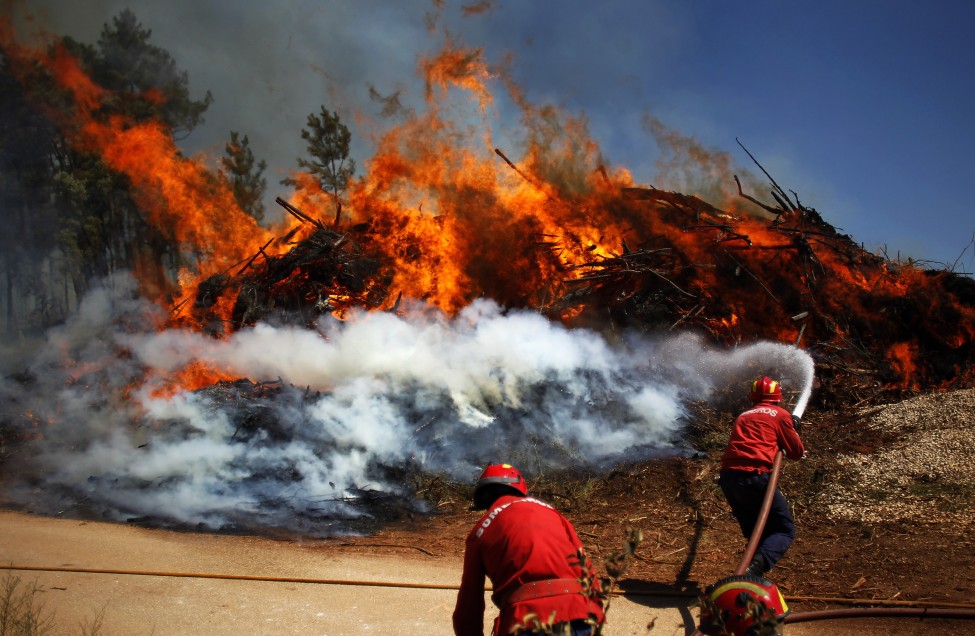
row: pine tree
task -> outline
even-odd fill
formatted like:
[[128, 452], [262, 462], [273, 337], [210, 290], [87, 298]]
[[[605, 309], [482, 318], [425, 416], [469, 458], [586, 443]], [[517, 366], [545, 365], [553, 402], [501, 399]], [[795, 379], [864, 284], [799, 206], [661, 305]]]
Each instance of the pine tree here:
[[167, 124], [172, 131], [174, 138], [183, 138], [204, 120], [203, 115], [212, 102], [213, 96], [208, 90], [203, 100], [190, 100], [188, 72], [179, 70], [169, 52], [150, 43], [151, 30], [144, 28], [130, 9], [123, 9], [111, 24], [104, 25], [94, 55], [89, 58], [93, 79], [106, 88], [115, 91], [114, 109], [138, 120], [153, 119]]
[[230, 131], [231, 139], [225, 146], [226, 156], [221, 158], [222, 172], [232, 187], [235, 199], [240, 208], [251, 216], [259, 223], [263, 222], [265, 211], [263, 200], [267, 185], [266, 179], [262, 175], [267, 166], [266, 161], [255, 162], [255, 158], [249, 144], [249, 139], [245, 134], [242, 138], [237, 131]]
[[[55, 155], [57, 135], [54, 127], [23, 90], [9, 57], [0, 54], [0, 130], [0, 221], [4, 230], [0, 235], [0, 324], [9, 341], [26, 326], [23, 317], [29, 314], [37, 315], [36, 308], [43, 305], [51, 307], [59, 290], [50, 289], [38, 275], [43, 269], [45, 257], [57, 246], [51, 229], [57, 225], [57, 218], [50, 202], [53, 185], [51, 157]], [[36, 68], [29, 74], [32, 78], [39, 75]]]
[[[342, 123], [337, 113], [329, 111], [322, 105], [320, 115], [310, 114], [307, 120], [307, 128], [303, 129], [301, 135], [304, 140], [308, 142], [307, 149], [312, 159], [297, 158], [298, 165], [314, 176], [318, 181], [321, 188], [332, 196], [336, 207], [335, 224], [339, 222], [341, 214], [341, 197], [355, 171], [355, 161], [349, 157], [351, 134], [348, 128]], [[281, 183], [287, 185], [297, 185], [294, 179], [286, 178]]]

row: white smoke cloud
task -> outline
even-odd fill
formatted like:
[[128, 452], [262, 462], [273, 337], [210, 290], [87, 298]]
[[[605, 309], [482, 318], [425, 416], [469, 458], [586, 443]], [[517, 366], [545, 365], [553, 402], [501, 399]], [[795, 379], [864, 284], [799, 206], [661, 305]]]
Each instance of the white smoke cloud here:
[[[7, 375], [0, 386], [8, 404], [2, 420], [20, 431], [16, 462], [7, 461], [6, 496], [47, 512], [66, 509], [115, 519], [138, 518], [213, 528], [279, 527], [314, 532], [351, 531], [349, 521], [375, 513], [370, 503], [391, 496], [401, 505], [416, 505], [402, 476], [417, 470], [469, 481], [486, 462], [512, 461], [530, 474], [557, 468], [606, 469], [615, 463], [689, 452], [682, 437], [689, 399], [704, 401], [731, 386], [736, 392], [752, 374], [774, 369], [790, 387], [811, 380], [811, 361], [805, 353], [784, 345], [765, 343], [729, 351], [706, 346], [700, 338], [687, 334], [659, 337], [631, 334], [613, 344], [592, 330], [569, 330], [529, 311], [503, 311], [491, 301], [479, 300], [452, 319], [417, 304], [396, 313], [360, 312], [344, 322], [324, 317], [315, 329], [259, 324], [220, 340], [180, 330], [155, 331], [155, 310], [135, 297], [133, 281], [119, 278], [86, 298], [78, 316], [50, 334], [29, 365], [29, 379]], [[213, 365], [242, 380], [194, 392], [160, 393], [159, 386], [142, 378], [169, 374], [191, 362]]]

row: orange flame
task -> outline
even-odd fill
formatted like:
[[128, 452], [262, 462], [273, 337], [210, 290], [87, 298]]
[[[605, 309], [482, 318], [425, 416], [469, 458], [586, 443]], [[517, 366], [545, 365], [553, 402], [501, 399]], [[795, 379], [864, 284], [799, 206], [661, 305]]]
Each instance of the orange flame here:
[[900, 342], [892, 345], [889, 350], [888, 358], [900, 381], [894, 384], [900, 388], [911, 388], [916, 390], [918, 387], [917, 376], [917, 366], [915, 362], [918, 354], [918, 347], [916, 343], [906, 342]]
[[[61, 45], [54, 46], [49, 53], [34, 51], [6, 40], [12, 33], [8, 23], [0, 32], [4, 37], [4, 50], [14, 53], [18, 62], [36, 61], [46, 68], [58, 86], [73, 98], [73, 108], [51, 114], [59, 120], [69, 142], [80, 151], [97, 155], [112, 169], [127, 176], [131, 180], [133, 198], [148, 221], [166, 237], [179, 243], [183, 250], [195, 257], [195, 276], [184, 282], [194, 282], [221, 271], [244, 259], [275, 235], [258, 225], [255, 220], [239, 208], [227, 183], [213, 174], [201, 160], [182, 158], [169, 129], [160, 122], [138, 122], [116, 115], [106, 119], [97, 114], [112, 94], [92, 81], [73, 56]], [[151, 90], [144, 97], [157, 102], [165, 98], [159, 90]], [[183, 296], [193, 293], [190, 286], [183, 287]]]
[[[887, 357], [901, 387], [915, 387], [925, 374], [924, 353], [895, 312], [913, 302], [957, 319], [933, 335], [939, 346], [960, 351], [975, 342], [975, 310], [940, 295], [937, 278], [912, 267], [896, 267], [862, 251], [837, 249], [843, 237], [814, 229], [807, 211], [785, 210], [773, 221], [727, 185], [740, 173], [724, 153], [714, 153], [650, 120], [648, 129], [679, 155], [660, 164], [702, 198], [653, 189], [646, 200], [626, 194], [635, 185], [629, 170], [607, 168], [584, 117], [570, 117], [553, 107], [531, 105], [509, 79], [491, 70], [481, 49], [467, 49], [448, 39], [445, 49], [418, 64], [426, 85], [426, 110], [382, 134], [362, 176], [349, 183], [342, 218], [361, 230], [362, 245], [388, 265], [391, 291], [382, 308], [389, 308], [398, 293], [423, 300], [452, 315], [482, 295], [507, 306], [551, 310], [568, 322], [584, 318], [586, 301], [555, 305], [571, 284], [592, 273], [592, 267], [636, 249], [658, 248], [672, 255], [672, 269], [655, 273], [676, 291], [675, 314], [697, 320], [727, 344], [763, 337], [791, 343], [800, 339], [837, 346], [869, 337], [892, 343]], [[9, 30], [0, 23], [4, 49], [9, 55], [39, 60], [74, 98], [74, 107], [60, 119], [72, 142], [131, 179], [135, 200], [149, 222], [195, 257], [195, 269], [181, 272], [177, 304], [191, 299], [201, 280], [230, 270], [268, 244], [268, 255], [282, 254], [288, 246], [272, 239], [300, 228], [295, 220], [272, 231], [260, 227], [235, 204], [231, 190], [198, 159], [184, 159], [163, 124], [97, 116], [99, 108], [109, 97], [63, 49], [55, 48], [53, 54], [28, 53], [9, 39]], [[517, 162], [495, 147], [488, 122], [477, 131], [448, 118], [448, 97], [455, 88], [468, 94], [484, 119], [495, 102], [490, 83], [500, 78], [522, 113], [526, 137]], [[313, 216], [326, 219], [331, 200], [314, 179], [299, 174], [291, 203]], [[227, 377], [219, 370], [196, 365], [175, 374], [169, 386], [199, 387]], [[217, 320], [229, 320], [234, 298], [222, 295], [210, 310]], [[144, 291], [157, 293], [164, 287], [145, 266], [139, 269]], [[341, 291], [325, 290], [326, 301], [342, 301]], [[745, 173], [745, 183], [754, 191], [758, 180]], [[813, 316], [801, 326], [793, 316], [802, 313]], [[636, 283], [620, 292], [638, 294]], [[723, 210], [704, 202], [718, 201]]]
[[151, 387], [150, 394], [152, 398], [167, 398], [181, 391], [192, 391], [211, 386], [222, 381], [232, 381], [240, 379], [239, 375], [233, 374], [209, 364], [195, 360], [182, 368], [167, 376], [147, 378], [144, 382]]

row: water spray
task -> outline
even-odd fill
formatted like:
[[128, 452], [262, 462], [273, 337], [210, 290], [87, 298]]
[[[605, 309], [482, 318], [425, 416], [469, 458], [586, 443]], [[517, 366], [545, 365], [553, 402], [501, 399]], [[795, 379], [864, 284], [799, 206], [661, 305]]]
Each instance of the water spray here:
[[792, 412], [793, 418], [801, 418], [810, 398], [814, 382], [814, 363], [811, 357], [806, 353], [796, 349], [797, 352], [801, 352], [802, 368], [804, 373], [803, 382], [803, 388], [797, 400]]

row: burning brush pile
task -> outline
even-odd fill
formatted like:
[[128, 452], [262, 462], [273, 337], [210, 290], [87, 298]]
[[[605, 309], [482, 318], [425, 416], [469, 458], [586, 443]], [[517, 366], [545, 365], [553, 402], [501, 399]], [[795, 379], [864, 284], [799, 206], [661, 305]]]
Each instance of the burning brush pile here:
[[[606, 332], [634, 329], [647, 333], [692, 331], [726, 348], [766, 340], [793, 344], [808, 351], [815, 358], [820, 384], [816, 397], [824, 408], [894, 399], [918, 391], [970, 387], [975, 383], [975, 280], [946, 270], [924, 270], [913, 264], [895, 263], [865, 250], [772, 181], [772, 206], [742, 191], [736, 176], [740, 196], [763, 208], [765, 216], [721, 211], [698, 197], [646, 187], [604, 187], [593, 200], [559, 201], [565, 209], [596, 205], [629, 230], [614, 252], [571, 236], [572, 243], [593, 255], [576, 263], [565, 263], [566, 246], [550, 234], [528, 235], [502, 250], [538, 270], [522, 270], [521, 281], [535, 280], [530, 291], [509, 292], [510, 280], [496, 280], [495, 286], [506, 285], [499, 301], [508, 309], [529, 309], [571, 327], [587, 327]], [[191, 310], [195, 321], [217, 330], [244, 328], [269, 319], [309, 326], [322, 314], [347, 312], [354, 308], [395, 311], [402, 293], [395, 287], [397, 260], [382, 243], [387, 227], [373, 221], [332, 228], [279, 199], [291, 215], [312, 227], [310, 234], [281, 255], [254, 254], [234, 275], [215, 275], [201, 284]], [[422, 262], [427, 246], [416, 239], [404, 259]], [[229, 322], [211, 310], [222, 300], [232, 305]]]

